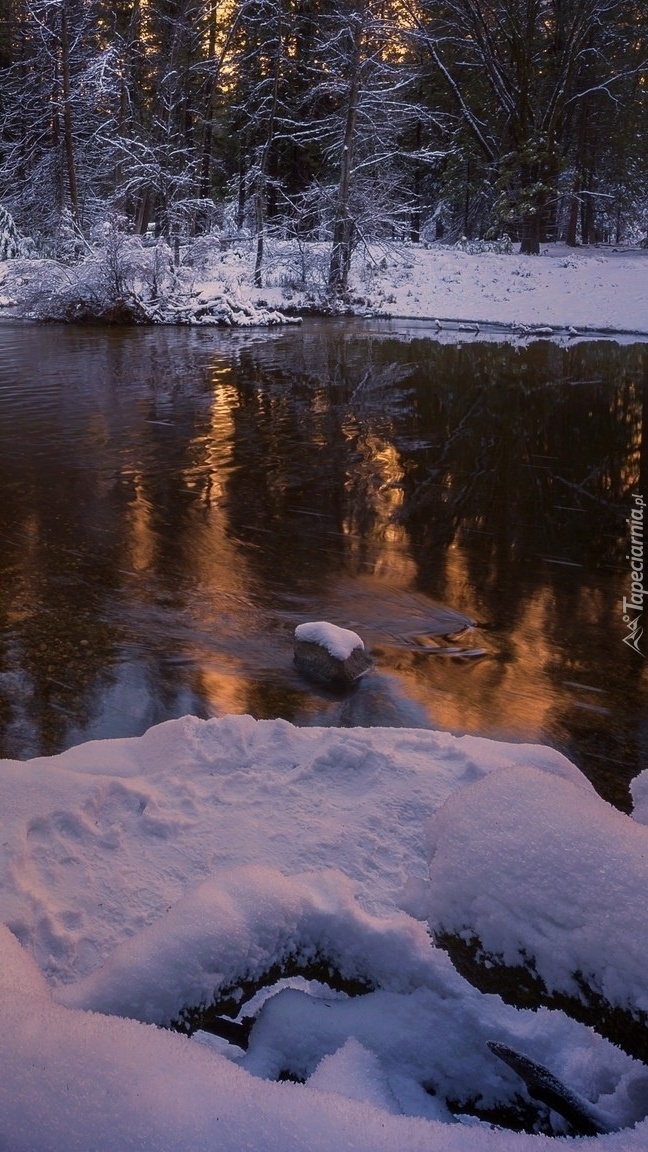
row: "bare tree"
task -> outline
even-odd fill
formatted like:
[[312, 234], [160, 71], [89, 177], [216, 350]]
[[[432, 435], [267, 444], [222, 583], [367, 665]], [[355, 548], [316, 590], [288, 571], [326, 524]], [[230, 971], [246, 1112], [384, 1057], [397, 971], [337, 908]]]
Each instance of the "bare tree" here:
[[[413, 97], [414, 74], [407, 68], [406, 24], [388, 4], [371, 5], [371, 0], [353, 0], [350, 7], [340, 7], [336, 14], [338, 21], [327, 57], [337, 61], [338, 112], [336, 132], [334, 119], [328, 156], [337, 156], [338, 168], [335, 188], [332, 227], [332, 245], [328, 284], [330, 293], [339, 294], [346, 290], [353, 248], [359, 242], [401, 231], [404, 219], [411, 215], [413, 200], [411, 193], [412, 183], [405, 171], [410, 165], [407, 153], [408, 130], [421, 121], [426, 113]], [[415, 164], [421, 162], [420, 136], [408, 136], [419, 144]]]
[[0, 176], [6, 197], [16, 214], [25, 218], [31, 231], [43, 227], [49, 214], [49, 230], [57, 230], [52, 218], [60, 221], [66, 213], [76, 227], [80, 227], [79, 158], [92, 130], [93, 118], [86, 81], [93, 38], [93, 17], [73, 0], [29, 0], [15, 16], [11, 46], [11, 59], [3, 74], [2, 125], [3, 145], [0, 162]]
[[328, 284], [330, 292], [337, 293], [346, 289], [352, 250], [354, 223], [350, 210], [351, 181], [355, 152], [358, 111], [362, 79], [361, 75], [363, 60], [363, 42], [366, 35], [366, 20], [367, 12], [365, 4], [361, 0], [356, 9], [350, 12], [347, 33], [349, 41], [346, 104], [342, 141], [338, 190], [333, 229], [333, 239]]

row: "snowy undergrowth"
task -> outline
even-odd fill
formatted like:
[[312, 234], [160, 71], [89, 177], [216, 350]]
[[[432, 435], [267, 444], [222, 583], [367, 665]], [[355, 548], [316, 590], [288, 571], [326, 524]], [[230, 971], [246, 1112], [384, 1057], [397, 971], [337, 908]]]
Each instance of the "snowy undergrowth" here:
[[[72, 266], [52, 261], [14, 259], [0, 264], [0, 305], [40, 318], [81, 319], [103, 314], [105, 319], [168, 323], [267, 324], [285, 320], [287, 314], [387, 316], [433, 321], [438, 340], [509, 338], [517, 341], [548, 337], [572, 339], [589, 331], [616, 333], [648, 333], [648, 250], [574, 249], [558, 244], [545, 246], [540, 257], [525, 257], [473, 242], [452, 246], [399, 243], [358, 249], [354, 255], [347, 293], [333, 301], [326, 290], [330, 245], [267, 238], [261, 289], [254, 284], [254, 241], [247, 235], [208, 235], [181, 247], [179, 268], [164, 242], [145, 248], [140, 239], [117, 232], [111, 237], [101, 236], [83, 261]], [[500, 333], [491, 334], [479, 324], [500, 326]]]
[[[448, 938], [450, 948], [463, 954], [470, 943], [476, 968], [487, 963], [486, 980], [497, 983], [496, 966], [516, 971], [532, 1003], [532, 989], [537, 985], [536, 1003], [560, 1003], [643, 1060], [648, 1060], [648, 985], [645, 972], [645, 950], [648, 939], [648, 919], [642, 894], [646, 878], [647, 830], [567, 780], [559, 780], [548, 793], [545, 776], [527, 767], [513, 767], [458, 793], [436, 812], [429, 825], [430, 879], [428, 916], [435, 931]], [[633, 937], [627, 937], [626, 924], [632, 909]], [[479, 835], [485, 821], [491, 833], [487, 839]], [[471, 843], [471, 853], [465, 854], [464, 843]], [[596, 884], [596, 903], [590, 898]]]
[[643, 1068], [559, 1012], [524, 1012], [505, 1005], [496, 997], [484, 997], [458, 975], [443, 952], [434, 948], [424, 926], [403, 913], [381, 918], [369, 916], [356, 901], [353, 885], [338, 871], [285, 877], [269, 869], [250, 867], [218, 874], [193, 890], [153, 926], [118, 947], [101, 970], [55, 994], [56, 1001], [67, 1006], [169, 1026], [188, 1005], [207, 1005], [223, 992], [236, 1000], [236, 989], [293, 959], [306, 968], [314, 960], [332, 966], [345, 981], [367, 982], [365, 995], [333, 998], [289, 988], [267, 1000], [252, 1031], [247, 1055], [229, 1050], [232, 1058], [254, 1075], [273, 1080], [287, 1073], [305, 1082], [353, 1037], [376, 1063], [391, 1113], [451, 1120], [448, 1102], [483, 1114], [525, 1098], [528, 1112], [532, 1108], [516, 1076], [488, 1049], [488, 1041], [505, 1042], [537, 1060], [546, 1061], [587, 1099], [595, 1099], [602, 1126], [620, 1127], [641, 1118], [635, 1098], [637, 1082], [643, 1084]]
[[[0, 765], [1, 832], [0, 949], [0, 1142], [14, 1152], [64, 1152], [74, 1145], [109, 1152], [154, 1147], [159, 1152], [350, 1150], [510, 1152], [561, 1146], [567, 1123], [497, 1053], [510, 1051], [557, 1076], [601, 1132], [588, 1146], [624, 1152], [645, 1147], [648, 1069], [562, 1011], [521, 1009], [471, 987], [433, 943], [427, 922], [491, 928], [499, 949], [515, 960], [521, 945], [536, 954], [548, 986], [558, 986], [580, 964], [610, 999], [635, 1006], [644, 1003], [646, 927], [638, 906], [647, 881], [648, 829], [606, 805], [572, 764], [550, 749], [409, 729], [297, 729], [285, 722], [232, 717], [208, 721], [188, 717], [153, 728], [142, 738], [82, 744], [57, 757]], [[182, 1036], [159, 1027], [192, 1018], [191, 1009], [226, 1003], [248, 1017], [247, 1048], [203, 1032]], [[349, 996], [320, 984], [295, 986], [245, 1002], [250, 988], [314, 963], [365, 993]], [[486, 1118], [554, 1136], [491, 1128]], [[276, 1083], [287, 1075], [303, 1083]]]
[[13, 219], [4, 206], [0, 205], [0, 262], [28, 256], [33, 245], [20, 234]]
[[114, 228], [106, 227], [98, 242], [75, 264], [51, 260], [24, 262], [5, 273], [4, 281], [12, 302], [22, 304], [28, 317], [36, 320], [78, 323], [212, 325], [232, 327], [262, 326], [294, 322], [275, 309], [255, 304], [243, 285], [243, 278], [232, 274], [223, 261], [216, 258], [217, 245], [213, 246], [211, 273], [205, 283], [200, 283], [194, 264], [206, 266], [205, 244], [185, 253], [185, 263], [177, 268], [172, 250], [161, 240], [151, 247], [145, 246], [140, 237], [128, 235]]

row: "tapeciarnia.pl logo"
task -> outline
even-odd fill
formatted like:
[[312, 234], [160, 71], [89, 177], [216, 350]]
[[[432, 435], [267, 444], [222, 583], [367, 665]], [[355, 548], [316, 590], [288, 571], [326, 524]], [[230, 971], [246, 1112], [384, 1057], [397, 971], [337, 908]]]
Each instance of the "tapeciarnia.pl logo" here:
[[623, 622], [628, 628], [627, 634], [622, 641], [645, 658], [640, 643], [643, 633], [644, 596], [648, 595], [648, 589], [644, 589], [644, 520], [645, 504], [642, 494], [633, 496], [635, 506], [631, 510], [629, 520], [629, 553], [625, 556], [630, 562], [630, 597], [623, 596]]

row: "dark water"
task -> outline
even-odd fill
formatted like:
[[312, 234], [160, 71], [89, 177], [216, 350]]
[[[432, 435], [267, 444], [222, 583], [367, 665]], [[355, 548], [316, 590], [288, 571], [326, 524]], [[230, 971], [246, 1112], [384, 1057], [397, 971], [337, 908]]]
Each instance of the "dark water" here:
[[[628, 524], [633, 493], [643, 490], [641, 432], [648, 348], [602, 341], [562, 348], [544, 340], [521, 350], [496, 342], [445, 346], [427, 337], [422, 326], [308, 322], [300, 329], [227, 333], [185, 330], [110, 331], [0, 326], [0, 755], [19, 758], [55, 752], [87, 738], [139, 734], [153, 723], [191, 711], [203, 717], [241, 711], [306, 724], [416, 725], [548, 743], [568, 753], [608, 799], [627, 807], [627, 782], [647, 765], [646, 660], [623, 643], [622, 598], [629, 590]], [[359, 631], [376, 657], [376, 670], [347, 698], [314, 688], [302, 680], [292, 665], [292, 635], [297, 622], [322, 618]], [[452, 655], [438, 647], [487, 651], [484, 657]], [[460, 634], [465, 616], [479, 626]]]

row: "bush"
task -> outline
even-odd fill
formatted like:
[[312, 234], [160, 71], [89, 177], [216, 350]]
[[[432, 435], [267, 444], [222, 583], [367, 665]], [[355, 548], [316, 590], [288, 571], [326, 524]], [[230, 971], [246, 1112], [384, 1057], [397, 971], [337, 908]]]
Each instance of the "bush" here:
[[34, 246], [31, 242], [21, 236], [11, 215], [4, 207], [0, 204], [0, 261], [4, 261], [19, 258], [26, 258]]

